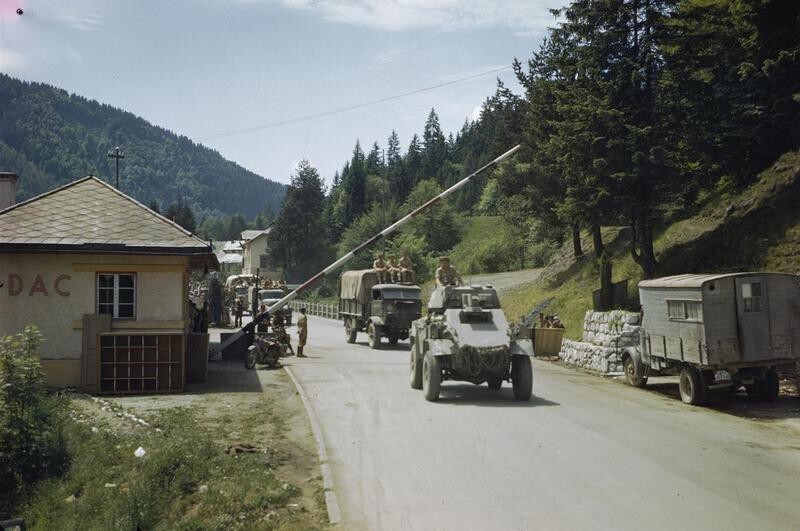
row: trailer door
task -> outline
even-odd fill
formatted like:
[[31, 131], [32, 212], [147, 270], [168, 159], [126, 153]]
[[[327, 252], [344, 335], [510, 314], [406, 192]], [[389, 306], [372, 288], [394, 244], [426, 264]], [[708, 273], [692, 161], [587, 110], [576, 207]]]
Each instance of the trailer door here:
[[737, 308], [739, 327], [739, 335], [740, 347], [743, 361], [754, 361], [767, 359], [771, 358], [770, 344], [769, 307], [767, 297], [767, 284], [762, 277], [741, 277], [735, 279], [737, 298]]

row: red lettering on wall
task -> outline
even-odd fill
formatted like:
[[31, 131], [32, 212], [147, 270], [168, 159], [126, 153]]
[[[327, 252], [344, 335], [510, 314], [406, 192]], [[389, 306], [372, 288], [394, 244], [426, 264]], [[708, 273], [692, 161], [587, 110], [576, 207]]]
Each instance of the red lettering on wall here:
[[41, 293], [45, 295], [45, 296], [49, 296], [47, 289], [43, 280], [41, 274], [37, 274], [34, 281], [29, 293], [29, 296], [33, 296], [34, 293]]
[[67, 274], [63, 274], [56, 278], [54, 285], [54, 290], [59, 296], [66, 297], [70, 296], [70, 292], [65, 290], [61, 286], [61, 281], [67, 281], [71, 280], [71, 276]]
[[19, 295], [22, 291], [23, 287], [23, 280], [21, 276], [14, 273], [10, 273], [8, 278], [9, 290], [9, 296], [15, 296]]

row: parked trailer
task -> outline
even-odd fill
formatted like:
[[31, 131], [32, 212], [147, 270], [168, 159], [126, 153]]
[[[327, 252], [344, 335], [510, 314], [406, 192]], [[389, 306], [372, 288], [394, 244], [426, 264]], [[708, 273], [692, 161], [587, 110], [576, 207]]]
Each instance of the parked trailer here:
[[757, 400], [774, 401], [779, 393], [778, 367], [795, 363], [800, 359], [800, 276], [780, 273], [735, 273], [710, 275], [680, 275], [639, 282], [639, 291], [643, 314], [640, 347], [627, 350], [623, 360], [626, 380], [631, 385], [643, 387], [650, 375], [667, 374], [680, 374], [680, 396], [685, 403], [699, 404], [705, 401], [709, 389], [730, 388], [737, 391], [744, 384], [749, 396]]
[[377, 284], [377, 274], [372, 270], [360, 270], [358, 271], [345, 271], [341, 276], [339, 286], [339, 305], [338, 312], [344, 323], [347, 343], [355, 343], [358, 331], [367, 331], [369, 346], [375, 349], [380, 348], [381, 338], [385, 336], [391, 344], [407, 339], [412, 322], [421, 316], [421, 290], [418, 286], [408, 283], [391, 283]]

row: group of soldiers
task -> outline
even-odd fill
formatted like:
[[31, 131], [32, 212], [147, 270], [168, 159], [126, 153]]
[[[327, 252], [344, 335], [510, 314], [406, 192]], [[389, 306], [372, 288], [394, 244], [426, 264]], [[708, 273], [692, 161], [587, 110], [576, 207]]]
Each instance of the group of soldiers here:
[[413, 283], [415, 278], [412, 261], [406, 252], [403, 252], [398, 263], [394, 255], [390, 255], [385, 261], [382, 254], [377, 255], [373, 263], [373, 269], [377, 276], [377, 282], [380, 284], [394, 282], [404, 282]]
[[286, 282], [282, 279], [278, 280], [271, 280], [268, 276], [264, 276], [261, 280], [260, 285], [261, 289], [281, 289], [285, 291], [288, 289]]
[[[415, 276], [412, 263], [407, 253], [404, 252], [397, 263], [395, 256], [391, 255], [384, 261], [383, 254], [376, 255], [373, 265], [373, 270], [376, 274], [378, 283], [401, 282], [413, 283], [415, 280]], [[437, 286], [459, 286], [463, 284], [461, 277], [451, 263], [449, 257], [444, 256], [439, 259], [439, 266], [436, 270], [434, 279]]]

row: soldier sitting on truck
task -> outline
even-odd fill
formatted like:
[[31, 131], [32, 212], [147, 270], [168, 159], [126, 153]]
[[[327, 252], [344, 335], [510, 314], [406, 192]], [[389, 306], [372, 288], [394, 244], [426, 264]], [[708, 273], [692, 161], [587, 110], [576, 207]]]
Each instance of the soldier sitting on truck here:
[[382, 256], [379, 253], [376, 257], [373, 263], [373, 270], [376, 274], [377, 279], [377, 283], [381, 284], [386, 283], [387, 279], [387, 271], [386, 264], [383, 260]]
[[435, 273], [435, 281], [437, 286], [461, 286], [463, 283], [461, 278], [457, 271], [451, 265], [449, 257], [444, 256], [439, 259], [440, 264]]
[[388, 275], [388, 282], [394, 282], [398, 281], [398, 277], [400, 272], [400, 268], [398, 267], [396, 259], [394, 255], [390, 255], [386, 262], [386, 267]]
[[400, 259], [399, 264], [399, 282], [414, 282], [414, 276], [413, 265], [409, 256], [407, 252], [403, 252]]

